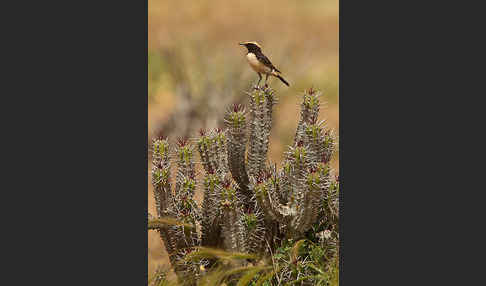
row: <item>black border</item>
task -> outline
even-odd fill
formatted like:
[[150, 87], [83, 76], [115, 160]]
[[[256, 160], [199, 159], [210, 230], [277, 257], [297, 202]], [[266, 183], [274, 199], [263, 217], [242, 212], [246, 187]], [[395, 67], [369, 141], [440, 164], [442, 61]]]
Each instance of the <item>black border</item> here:
[[[6, 284], [11, 284], [90, 285], [147, 285], [147, 93], [147, 1], [84, 1], [77, 3], [49, 3], [21, 5], [22, 15], [17, 15], [13, 9], [5, 9], [12, 17], [8, 23], [8, 29], [14, 37], [5, 37], [3, 43], [15, 49], [7, 54], [12, 63], [4, 80], [13, 86], [5, 98], [17, 100], [19, 108], [7, 123], [17, 134], [3, 136], [13, 143], [11, 164], [12, 176], [3, 176], [12, 181], [4, 195], [10, 194], [17, 197], [8, 204], [6, 196], [2, 200], [4, 208], [10, 207], [11, 226], [5, 226], [12, 238], [2, 256], [10, 263], [5, 274], [12, 276]], [[4, 111], [14, 109], [9, 101], [2, 105]], [[15, 82], [9, 78], [13, 75], [20, 77]]]
[[[478, 251], [472, 243], [478, 237], [470, 232], [483, 223], [474, 210], [482, 209], [481, 200], [471, 199], [471, 193], [483, 188], [481, 182], [472, 183], [478, 166], [467, 163], [468, 158], [478, 158], [478, 150], [474, 130], [483, 130], [484, 126], [478, 126], [477, 116], [484, 105], [474, 103], [467, 95], [475, 96], [483, 90], [482, 81], [477, 79], [481, 69], [471, 69], [484, 52], [484, 44], [477, 43], [482, 25], [477, 25], [477, 19], [483, 19], [467, 5], [456, 5], [431, 1], [373, 1], [353, 2], [340, 0], [340, 234], [341, 244], [340, 285], [470, 285], [472, 269], [478, 268], [467, 256]], [[344, 211], [344, 196], [347, 205]]]

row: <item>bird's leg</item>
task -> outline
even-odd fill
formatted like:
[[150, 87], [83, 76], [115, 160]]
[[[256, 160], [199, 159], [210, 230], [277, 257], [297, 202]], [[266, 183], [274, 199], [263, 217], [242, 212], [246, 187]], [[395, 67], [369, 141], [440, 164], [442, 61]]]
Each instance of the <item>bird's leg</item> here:
[[267, 82], [269, 75], [269, 74], [266, 74], [265, 83], [264, 85], [266, 89], [268, 86]]
[[262, 79], [262, 75], [259, 73], [258, 72], [259, 80], [254, 88], [255, 89], [259, 89], [259, 84]]

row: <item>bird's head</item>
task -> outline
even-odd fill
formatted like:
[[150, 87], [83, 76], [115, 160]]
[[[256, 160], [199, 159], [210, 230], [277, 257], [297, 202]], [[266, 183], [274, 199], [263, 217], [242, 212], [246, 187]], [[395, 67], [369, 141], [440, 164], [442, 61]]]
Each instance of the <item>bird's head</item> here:
[[249, 52], [256, 51], [261, 51], [261, 47], [257, 42], [251, 41], [253, 42], [242, 42], [238, 44], [244, 46], [248, 49]]

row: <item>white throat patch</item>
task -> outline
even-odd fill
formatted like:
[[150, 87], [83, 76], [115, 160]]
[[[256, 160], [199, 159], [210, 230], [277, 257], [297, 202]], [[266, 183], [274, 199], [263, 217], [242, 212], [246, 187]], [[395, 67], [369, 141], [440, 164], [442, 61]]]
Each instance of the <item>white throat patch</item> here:
[[247, 54], [246, 57], [250, 65], [254, 71], [261, 73], [268, 74], [266, 73], [271, 73], [271, 68], [270, 68], [266, 66], [258, 60], [255, 54], [250, 52], [250, 53]]

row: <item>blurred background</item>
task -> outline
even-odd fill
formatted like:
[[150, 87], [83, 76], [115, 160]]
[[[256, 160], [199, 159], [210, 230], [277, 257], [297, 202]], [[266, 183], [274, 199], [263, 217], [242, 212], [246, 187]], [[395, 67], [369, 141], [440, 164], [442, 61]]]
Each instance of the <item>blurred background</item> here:
[[[150, 142], [154, 136], [166, 135], [173, 143], [178, 136], [196, 137], [200, 128], [223, 127], [223, 115], [227, 107], [235, 102], [248, 106], [246, 93], [258, 80], [258, 76], [250, 67], [245, 59], [246, 48], [237, 44], [242, 41], [257, 41], [262, 47], [262, 51], [282, 73], [285, 79], [291, 84], [289, 88], [275, 78], [269, 78], [268, 84], [276, 91], [279, 102], [275, 108], [273, 126], [270, 141], [269, 159], [278, 164], [282, 161], [286, 146], [292, 143], [298, 121], [303, 90], [313, 87], [323, 92], [320, 119], [326, 119], [328, 126], [338, 134], [339, 124], [338, 94], [339, 56], [339, 0], [259, 0], [232, 1], [224, 0], [201, 1], [173, 0], [148, 0], [148, 134]], [[148, 235], [148, 275], [152, 274], [158, 266], [168, 264], [167, 254], [158, 234], [151, 231]], [[155, 214], [150, 171], [151, 167], [149, 159], [148, 190], [148, 211]], [[337, 151], [331, 164], [338, 174], [339, 163]]]

